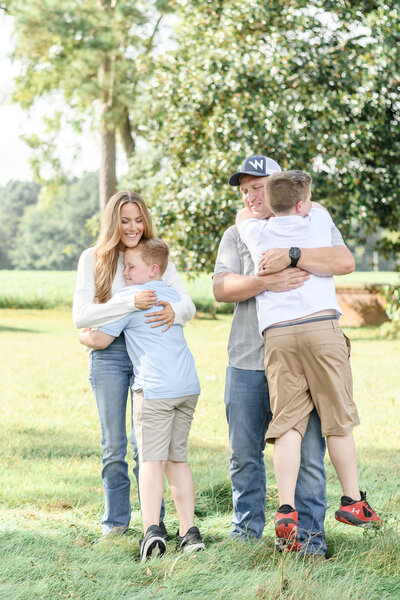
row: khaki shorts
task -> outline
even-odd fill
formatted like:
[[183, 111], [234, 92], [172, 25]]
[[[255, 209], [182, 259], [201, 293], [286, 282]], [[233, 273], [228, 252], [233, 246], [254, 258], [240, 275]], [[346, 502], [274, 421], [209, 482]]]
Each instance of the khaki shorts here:
[[327, 320], [318, 322], [268, 329], [264, 332], [265, 354], [265, 365], [273, 417], [266, 434], [266, 442], [271, 443], [292, 428], [297, 430], [303, 438], [307, 426], [310, 413], [315, 406], [321, 420], [322, 436], [337, 435], [345, 435], [351, 432], [354, 426], [359, 424], [358, 412], [352, 396], [352, 377], [350, 363], [349, 346], [343, 333], [336, 320]]
[[198, 400], [198, 395], [194, 395], [177, 398], [145, 400], [142, 389], [133, 393], [133, 416], [137, 443], [140, 461], [167, 460], [182, 462], [186, 462], [187, 441], [195, 408]]

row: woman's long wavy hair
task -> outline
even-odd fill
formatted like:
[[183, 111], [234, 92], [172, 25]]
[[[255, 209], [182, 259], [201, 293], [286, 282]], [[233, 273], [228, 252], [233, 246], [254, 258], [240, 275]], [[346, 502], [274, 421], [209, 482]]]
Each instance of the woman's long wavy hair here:
[[151, 216], [148, 209], [145, 204], [144, 200], [136, 193], [131, 191], [120, 191], [113, 195], [108, 202], [102, 219], [102, 223], [100, 235], [94, 247], [95, 263], [95, 303], [106, 303], [111, 297], [111, 293], [112, 283], [116, 273], [119, 254], [119, 246], [122, 228], [120, 213], [122, 206], [127, 203], [131, 203], [136, 204], [143, 218], [144, 226], [144, 230], [142, 236], [143, 239], [149, 239], [154, 237], [154, 231]]

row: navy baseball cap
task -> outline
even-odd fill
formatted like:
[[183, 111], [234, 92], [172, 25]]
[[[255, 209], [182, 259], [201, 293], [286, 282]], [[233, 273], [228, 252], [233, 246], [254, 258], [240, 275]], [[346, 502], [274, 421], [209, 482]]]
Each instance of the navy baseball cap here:
[[240, 186], [240, 179], [242, 175], [247, 175], [263, 177], [270, 175], [275, 172], [279, 172], [282, 170], [278, 163], [269, 157], [259, 155], [255, 155], [245, 159], [238, 172], [234, 173], [229, 179], [229, 185], [234, 186]]

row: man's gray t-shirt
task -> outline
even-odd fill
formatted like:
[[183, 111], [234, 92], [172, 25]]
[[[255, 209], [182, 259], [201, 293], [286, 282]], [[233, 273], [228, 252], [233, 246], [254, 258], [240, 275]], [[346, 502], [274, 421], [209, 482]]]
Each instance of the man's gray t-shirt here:
[[[238, 369], [255, 370], [264, 370], [264, 358], [263, 341], [259, 334], [255, 297], [248, 300], [237, 303], [235, 305], [231, 329], [228, 341], [228, 350], [229, 364]], [[253, 275], [255, 268], [247, 247], [241, 240], [236, 226], [231, 226], [224, 233], [219, 246], [215, 267], [213, 275], [226, 272], [245, 275]], [[335, 226], [332, 230], [332, 246], [339, 245], [344, 245], [343, 239], [338, 229]]]

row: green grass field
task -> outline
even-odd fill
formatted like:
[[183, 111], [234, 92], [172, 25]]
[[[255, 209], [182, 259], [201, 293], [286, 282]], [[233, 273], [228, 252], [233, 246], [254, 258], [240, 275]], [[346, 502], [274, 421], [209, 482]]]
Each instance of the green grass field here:
[[[337, 523], [333, 518], [341, 491], [331, 465], [327, 459], [328, 511], [326, 521], [329, 560], [322, 565], [294, 555], [278, 555], [273, 548], [273, 519], [277, 496], [271, 463], [271, 447], [266, 452], [268, 479], [267, 522], [262, 542], [250, 546], [229, 540], [231, 505], [228, 463], [229, 452], [223, 402], [224, 375], [230, 316], [198, 318], [186, 326], [186, 335], [197, 363], [202, 391], [191, 434], [189, 457], [196, 478], [196, 521], [203, 533], [207, 548], [204, 553], [187, 556], [176, 554], [171, 540], [166, 557], [144, 564], [138, 562], [139, 551], [138, 540], [142, 534], [136, 489], [131, 490], [133, 511], [130, 532], [125, 536], [90, 544], [101, 537], [99, 523], [103, 506], [99, 433], [95, 404], [87, 378], [87, 357], [78, 344], [69, 311], [0, 310], [0, 358], [3, 369], [0, 386], [0, 600], [123, 600], [222, 599], [365, 600], [398, 599], [400, 595], [400, 544], [399, 540], [400, 482], [399, 450], [400, 446], [400, 341], [380, 340], [377, 329], [347, 329], [353, 344], [352, 360], [356, 397], [362, 423], [355, 431], [359, 459], [361, 488], [368, 490], [368, 498], [386, 522], [380, 532], [369, 532]], [[177, 519], [168, 491], [166, 524], [171, 534], [177, 530]]]
[[[74, 291], [76, 271], [0, 271], [0, 308], [52, 309], [58, 307], [72, 307], [72, 299]], [[215, 302], [212, 292], [212, 281], [211, 274], [204, 273], [193, 277], [181, 272], [181, 276], [198, 310], [215, 316], [216, 313], [231, 313], [233, 308], [232, 304], [219, 303]], [[400, 282], [399, 274], [395, 272], [355, 272], [348, 275], [335, 278], [336, 286], [341, 287], [363, 287], [367, 285], [388, 283], [393, 284]]]
[[25, 308], [44, 309], [58, 307], [71, 307], [75, 284], [76, 272], [72, 271], [30, 271], [0, 270], [0, 308]]
[[[72, 307], [72, 302], [76, 277], [76, 271], [0, 271], [0, 308], [41, 309], [50, 309], [62, 307]], [[212, 295], [212, 280], [210, 274], [200, 274], [194, 278], [181, 272], [181, 278], [193, 299], [198, 310], [215, 316], [216, 312], [223, 313], [231, 313], [233, 309], [233, 304], [217, 303]]]
[[363, 287], [373, 285], [392, 284], [390, 285], [400, 284], [400, 275], [398, 272], [386, 271], [380, 271], [376, 272], [372, 271], [356, 271], [347, 275], [337, 276], [334, 278], [336, 287]]

